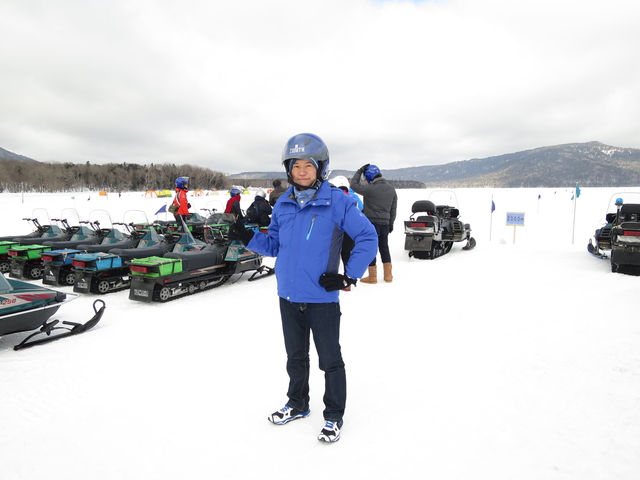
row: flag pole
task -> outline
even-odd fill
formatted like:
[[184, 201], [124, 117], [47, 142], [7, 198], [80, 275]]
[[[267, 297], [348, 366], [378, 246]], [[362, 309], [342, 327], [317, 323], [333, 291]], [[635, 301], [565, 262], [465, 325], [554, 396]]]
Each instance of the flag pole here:
[[493, 213], [495, 209], [494, 204], [495, 206], [493, 199], [493, 195], [492, 193], [491, 201], [491, 205], [492, 205], [491, 209], [490, 226], [490, 236], [489, 241], [491, 241], [492, 235], [492, 221]]
[[579, 185], [577, 182], [574, 194], [574, 208], [573, 217], [572, 238], [572, 245], [574, 244], [575, 230], [575, 224], [577, 205], [577, 199], [579, 195], [580, 190], [579, 189]]

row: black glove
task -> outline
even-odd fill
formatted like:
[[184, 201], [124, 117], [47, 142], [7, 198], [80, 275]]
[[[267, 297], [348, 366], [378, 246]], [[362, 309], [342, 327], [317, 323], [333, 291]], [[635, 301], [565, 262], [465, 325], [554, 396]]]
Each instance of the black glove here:
[[233, 241], [236, 240], [240, 240], [245, 246], [250, 242], [254, 235], [254, 231], [252, 230], [246, 229], [244, 224], [242, 220], [238, 220], [233, 224], [229, 228], [228, 238]]
[[188, 208], [191, 208], [191, 204], [189, 203], [187, 204]]
[[357, 281], [345, 275], [334, 273], [324, 273], [320, 278], [319, 282], [322, 287], [328, 292], [343, 289], [351, 285], [355, 285]]
[[361, 167], [360, 168], [357, 172], [361, 174], [365, 172], [366, 170], [370, 165], [371, 164], [366, 164]]
[[392, 232], [394, 227], [393, 224], [390, 224], [389, 229], [389, 233], [390, 233]]

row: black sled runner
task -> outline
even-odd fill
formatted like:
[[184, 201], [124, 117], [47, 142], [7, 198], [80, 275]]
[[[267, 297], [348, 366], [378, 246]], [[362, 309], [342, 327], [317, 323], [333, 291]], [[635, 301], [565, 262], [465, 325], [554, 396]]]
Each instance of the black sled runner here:
[[50, 317], [54, 315], [63, 304], [75, 299], [77, 295], [63, 293], [41, 286], [22, 281], [4, 278], [4, 274], [0, 274], [0, 336], [16, 333], [37, 330], [13, 348], [17, 350], [49, 342], [73, 335], [82, 333], [94, 327], [100, 320], [106, 307], [105, 303], [99, 299], [93, 304], [94, 315], [90, 320], [83, 324], [72, 322], [60, 322], [56, 320], [49, 321]]

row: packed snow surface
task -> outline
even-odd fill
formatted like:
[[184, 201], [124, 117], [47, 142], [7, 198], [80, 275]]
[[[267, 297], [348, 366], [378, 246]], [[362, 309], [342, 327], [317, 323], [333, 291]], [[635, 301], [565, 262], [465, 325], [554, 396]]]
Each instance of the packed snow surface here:
[[[17, 352], [11, 348], [28, 334], [9, 335], [0, 339], [0, 426], [0, 476], [3, 480], [242, 479], [411, 479], [638, 479], [640, 470], [640, 321], [637, 308], [640, 277], [611, 272], [609, 261], [589, 256], [585, 245], [604, 219], [609, 200], [616, 190], [583, 188], [576, 202], [573, 189], [463, 189], [441, 193], [447, 202], [456, 198], [464, 221], [470, 223], [478, 246], [466, 252], [458, 242], [450, 253], [433, 261], [410, 259], [404, 249], [403, 221], [409, 219], [413, 201], [428, 199], [432, 190], [399, 190], [398, 218], [390, 238], [394, 272], [393, 284], [361, 285], [341, 295], [343, 352], [348, 377], [348, 401], [341, 441], [327, 445], [315, 440], [322, 426], [323, 377], [312, 346], [311, 416], [283, 426], [270, 425], [266, 416], [284, 405], [287, 382], [284, 353], [274, 276], [254, 282], [238, 276], [219, 288], [158, 305], [128, 300], [128, 290], [104, 295], [85, 295], [62, 307], [53, 318], [83, 323], [93, 315], [92, 302], [100, 297], [108, 304], [101, 323], [85, 334]], [[106, 209], [117, 222], [127, 210], [143, 210], [150, 219], [170, 198], [147, 198], [138, 191], [99, 197], [96, 191], [71, 194], [0, 194], [3, 215], [0, 236], [29, 232], [25, 220], [35, 208], [46, 208], [53, 219], [65, 208], [75, 208], [84, 220], [95, 209]], [[222, 207], [227, 195], [191, 197], [194, 209]], [[525, 213], [525, 226], [506, 226], [507, 212]], [[243, 209], [251, 203], [252, 195], [243, 195]]]

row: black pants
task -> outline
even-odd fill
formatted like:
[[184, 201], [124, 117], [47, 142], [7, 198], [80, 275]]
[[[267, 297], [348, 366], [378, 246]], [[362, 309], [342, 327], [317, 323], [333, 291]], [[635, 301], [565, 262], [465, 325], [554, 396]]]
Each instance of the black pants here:
[[289, 385], [287, 393], [289, 405], [303, 411], [309, 410], [309, 387], [310, 365], [309, 351], [311, 335], [314, 341], [319, 360], [319, 366], [325, 377], [325, 389], [323, 399], [325, 407], [323, 414], [325, 420], [342, 421], [346, 403], [346, 381], [345, 366], [342, 358], [339, 338], [341, 313], [339, 303], [292, 303], [280, 297], [280, 307], [285, 346], [287, 355], [287, 372], [289, 376]]
[[176, 220], [178, 229], [176, 230], [180, 233], [185, 233], [185, 231], [184, 227], [186, 224], [186, 217], [180, 214], [174, 214], [175, 220]]
[[[391, 263], [390, 251], [389, 250], [388, 239], [390, 227], [388, 224], [380, 224], [372, 223], [377, 233], [378, 237], [378, 246], [382, 262], [383, 263]], [[373, 260], [370, 264], [370, 266], [376, 266], [376, 260], [375, 256]]]

